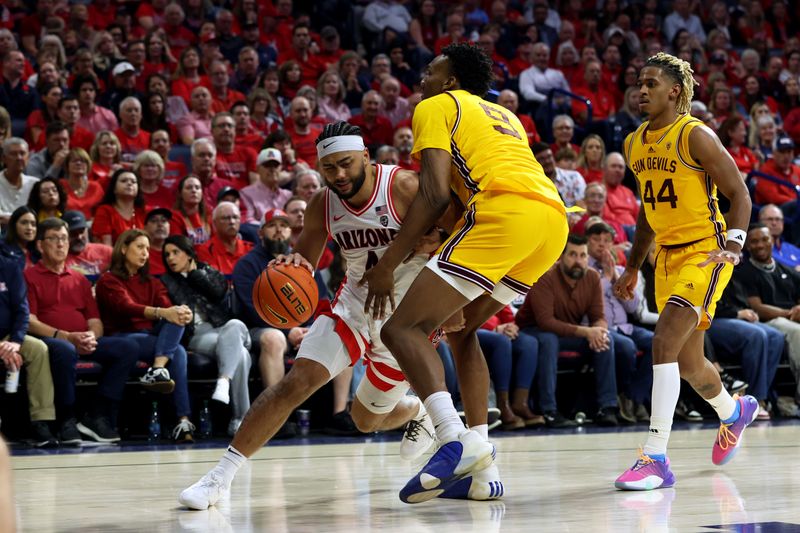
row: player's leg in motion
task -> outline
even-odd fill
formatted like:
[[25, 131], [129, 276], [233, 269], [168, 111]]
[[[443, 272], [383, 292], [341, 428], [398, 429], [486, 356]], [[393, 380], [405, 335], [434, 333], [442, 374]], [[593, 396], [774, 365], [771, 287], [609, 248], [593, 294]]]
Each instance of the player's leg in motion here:
[[[461, 331], [448, 333], [447, 338], [452, 349], [468, 427], [478, 433], [484, 440], [488, 441], [487, 415], [489, 387], [489, 372], [485, 357], [478, 342], [477, 331], [486, 320], [501, 310], [505, 305], [487, 294], [470, 303], [463, 309], [465, 324]], [[496, 464], [463, 478], [443, 493], [440, 497], [478, 500], [497, 499], [503, 496], [504, 489]]]
[[473, 472], [485, 469], [491, 464], [495, 447], [486, 441], [476, 432], [467, 430], [459, 418], [445, 384], [442, 364], [428, 337], [430, 333], [481, 293], [476, 284], [477, 293], [470, 299], [451, 286], [426, 266], [415, 280], [398, 307], [381, 331], [381, 338], [397, 360], [412, 387], [422, 399], [435, 427], [437, 438], [443, 444], [418, 475], [411, 479], [401, 491], [400, 498], [407, 503], [418, 503], [438, 496], [458, 481]]
[[704, 332], [696, 329], [699, 314], [692, 308], [667, 303], [658, 321], [653, 342], [653, 371], [652, 406], [650, 427], [647, 441], [636, 463], [616, 480], [615, 487], [626, 490], [646, 490], [669, 487], [674, 484], [675, 478], [670, 470], [666, 452], [674, 413], [680, 390], [680, 378], [685, 379], [715, 410], [722, 421], [712, 457], [716, 465], [729, 460], [738, 443], [738, 438], [745, 426], [755, 418], [758, 410], [750, 405], [749, 397], [734, 399], [723, 387], [718, 372], [703, 354], [703, 342]]
[[331, 376], [324, 365], [308, 359], [297, 359], [289, 373], [277, 384], [264, 390], [251, 405], [230, 445], [217, 465], [196, 483], [180, 493], [179, 501], [191, 509], [203, 510], [214, 504], [227, 493], [238, 469], [280, 429], [294, 410], [317, 390], [327, 383]]

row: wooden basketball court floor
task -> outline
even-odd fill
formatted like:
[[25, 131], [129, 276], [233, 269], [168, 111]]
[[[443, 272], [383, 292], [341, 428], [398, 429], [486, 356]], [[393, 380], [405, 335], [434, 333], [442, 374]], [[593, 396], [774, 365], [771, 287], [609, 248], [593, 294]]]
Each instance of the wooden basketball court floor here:
[[711, 446], [716, 433], [711, 425], [673, 430], [670, 455], [677, 482], [675, 488], [644, 493], [615, 491], [612, 480], [632, 463], [646, 428], [617, 432], [577, 431], [491, 435], [498, 449], [498, 461], [507, 497], [490, 503], [438, 499], [419, 505], [403, 505], [396, 493], [417, 469], [397, 457], [398, 433], [382, 439], [342, 440], [335, 444], [269, 445], [256, 454], [234, 480], [231, 498], [203, 512], [182, 510], [175, 496], [215, 464], [221, 453], [221, 441], [214, 447], [139, 447], [142, 451], [120, 451], [115, 447], [88, 448], [82, 452], [13, 456], [18, 516], [22, 531], [109, 532], [324, 532], [393, 531], [418, 533], [519, 531], [592, 532], [800, 532], [800, 423], [757, 423], [749, 428], [737, 457], [722, 469], [710, 464]]

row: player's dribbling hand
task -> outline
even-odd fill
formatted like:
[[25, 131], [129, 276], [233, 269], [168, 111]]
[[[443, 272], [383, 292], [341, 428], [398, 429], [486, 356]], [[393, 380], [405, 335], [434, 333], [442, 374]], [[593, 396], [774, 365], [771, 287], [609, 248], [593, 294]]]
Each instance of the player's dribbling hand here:
[[739, 254], [726, 250], [719, 249], [707, 252], [708, 258], [697, 266], [701, 267], [701, 268], [713, 263], [719, 264], [722, 263], [729, 263], [735, 266], [739, 263]]
[[268, 267], [272, 267], [278, 264], [283, 264], [306, 267], [313, 275], [314, 270], [313, 267], [308, 260], [298, 253], [291, 253], [284, 255], [283, 254], [276, 256], [273, 260], [268, 263]]
[[620, 299], [625, 300], [630, 300], [634, 297], [634, 293], [638, 280], [638, 270], [626, 268], [623, 273], [618, 279], [614, 285], [613, 290], [615, 296]]
[[387, 313], [387, 301], [391, 307], [391, 311], [395, 311], [394, 288], [394, 280], [393, 271], [383, 268], [380, 262], [366, 272], [358, 284], [360, 286], [368, 285], [368, 294], [365, 301], [364, 311], [367, 315], [371, 314], [374, 320], [379, 320], [385, 318]]

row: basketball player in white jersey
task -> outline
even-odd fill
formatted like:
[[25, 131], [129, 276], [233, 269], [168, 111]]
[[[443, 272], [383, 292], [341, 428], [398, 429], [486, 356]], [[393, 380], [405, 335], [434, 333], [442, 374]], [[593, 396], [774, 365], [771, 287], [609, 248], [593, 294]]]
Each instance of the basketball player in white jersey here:
[[[306, 211], [304, 228], [292, 254], [278, 257], [275, 261], [305, 266], [312, 271], [323, 252], [329, 235], [336, 240], [347, 263], [347, 275], [332, 305], [332, 316], [319, 316], [302, 341], [292, 369], [277, 385], [262, 392], [250, 408], [232, 442], [217, 466], [180, 494], [179, 501], [191, 509], [203, 510], [214, 504], [227, 493], [237, 470], [277, 432], [294, 410], [323, 385], [365, 355], [368, 369], [357, 390], [351, 411], [356, 426], [363, 432], [390, 430], [408, 424], [400, 449], [401, 457], [412, 460], [422, 455], [434, 442], [434, 428], [418, 397], [406, 395], [409, 386], [393, 357], [381, 342], [379, 333], [383, 322], [374, 320], [363, 312], [367, 289], [357, 285], [366, 269], [374, 265], [391, 243], [418, 188], [417, 174], [394, 166], [372, 165], [357, 127], [342, 122], [327, 125], [317, 141], [318, 156], [327, 187], [318, 192], [310, 201]], [[429, 239], [420, 243], [412, 256], [395, 271], [395, 297], [398, 301], [440, 243], [438, 239]]]

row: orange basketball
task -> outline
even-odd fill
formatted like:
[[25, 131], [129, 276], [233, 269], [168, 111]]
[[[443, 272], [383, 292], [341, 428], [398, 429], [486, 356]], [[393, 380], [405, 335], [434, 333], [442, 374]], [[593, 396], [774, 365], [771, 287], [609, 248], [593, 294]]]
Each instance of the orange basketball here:
[[284, 329], [299, 326], [311, 318], [318, 302], [318, 288], [313, 275], [305, 268], [292, 265], [278, 264], [264, 270], [256, 280], [252, 292], [253, 304], [260, 317], [272, 327]]

